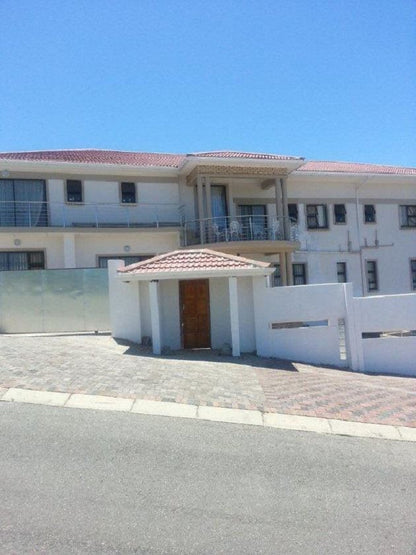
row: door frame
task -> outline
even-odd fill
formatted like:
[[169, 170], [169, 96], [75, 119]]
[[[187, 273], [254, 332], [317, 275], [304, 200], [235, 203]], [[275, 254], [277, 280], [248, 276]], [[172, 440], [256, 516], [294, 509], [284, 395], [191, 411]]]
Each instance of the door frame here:
[[181, 349], [192, 349], [192, 347], [184, 347], [184, 336], [183, 313], [183, 296], [182, 285], [191, 282], [195, 282], [197, 281], [206, 283], [207, 295], [206, 297], [207, 301], [208, 326], [209, 344], [207, 347], [199, 347], [202, 348], [212, 348], [211, 337], [211, 312], [210, 297], [209, 278], [203, 278], [199, 279], [191, 279], [179, 280], [179, 304], [180, 324]]

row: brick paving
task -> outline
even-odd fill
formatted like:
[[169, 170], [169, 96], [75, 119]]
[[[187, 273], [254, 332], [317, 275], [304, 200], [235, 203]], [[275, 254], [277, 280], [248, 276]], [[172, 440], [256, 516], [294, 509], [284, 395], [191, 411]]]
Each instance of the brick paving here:
[[221, 356], [209, 351], [180, 352], [164, 357], [153, 357], [149, 350], [124, 342], [118, 342], [105, 335], [64, 335], [60, 336], [0, 336], [0, 388], [17, 387], [32, 389], [104, 395], [247, 409], [366, 422], [416, 427], [416, 379], [412, 378], [358, 374], [353, 372], [245, 355], [239, 359]]

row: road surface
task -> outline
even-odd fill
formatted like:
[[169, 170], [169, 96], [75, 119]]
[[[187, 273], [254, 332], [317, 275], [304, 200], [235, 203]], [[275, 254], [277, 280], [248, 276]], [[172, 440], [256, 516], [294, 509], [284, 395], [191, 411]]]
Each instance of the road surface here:
[[333, 436], [191, 420], [7, 403], [0, 404], [0, 553], [31, 553], [246, 554], [416, 554], [416, 445], [412, 443]]

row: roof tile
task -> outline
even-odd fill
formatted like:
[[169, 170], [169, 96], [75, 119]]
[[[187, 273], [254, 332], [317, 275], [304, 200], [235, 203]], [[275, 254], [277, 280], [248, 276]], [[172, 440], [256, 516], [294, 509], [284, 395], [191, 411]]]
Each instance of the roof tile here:
[[367, 173], [376, 174], [399, 175], [416, 175], [416, 168], [409, 168], [397, 166], [392, 166], [372, 164], [362, 163], [323, 161], [309, 161], [296, 170], [298, 172], [306, 172], [351, 173]]
[[161, 272], [201, 271], [205, 271], [233, 269], [245, 270], [257, 268], [266, 268], [270, 267], [270, 263], [252, 260], [246, 258], [218, 252], [208, 249], [199, 249], [195, 250], [177, 250], [148, 259], [119, 269], [119, 272], [131, 274], [141, 274]]

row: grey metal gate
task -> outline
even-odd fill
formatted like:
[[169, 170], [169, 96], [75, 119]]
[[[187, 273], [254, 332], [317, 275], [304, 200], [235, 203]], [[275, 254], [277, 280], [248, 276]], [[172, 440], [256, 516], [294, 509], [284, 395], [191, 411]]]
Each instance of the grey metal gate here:
[[65, 270], [11, 271], [0, 272], [0, 333], [68, 332], [89, 331], [105, 331], [110, 329], [108, 290], [108, 275], [106, 269], [72, 269]]

